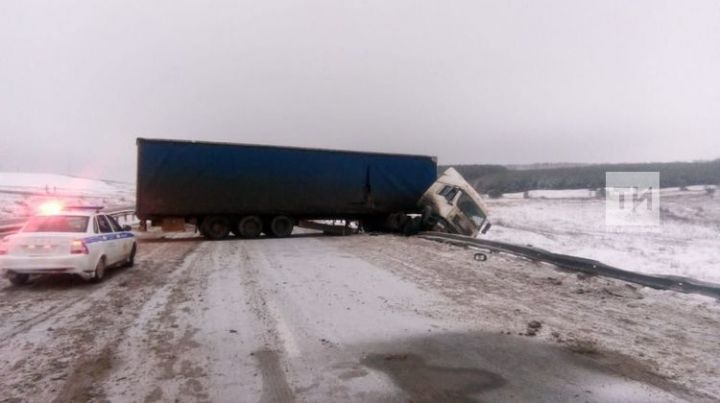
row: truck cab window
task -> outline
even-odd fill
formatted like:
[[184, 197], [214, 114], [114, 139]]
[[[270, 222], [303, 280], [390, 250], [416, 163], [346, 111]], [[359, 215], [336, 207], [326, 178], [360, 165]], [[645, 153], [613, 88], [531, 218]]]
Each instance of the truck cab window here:
[[[459, 191], [459, 188], [455, 187], [447, 186], [448, 190], [440, 194], [447, 200], [448, 203], [452, 204], [456, 196]], [[444, 188], [443, 191], [445, 190]]]

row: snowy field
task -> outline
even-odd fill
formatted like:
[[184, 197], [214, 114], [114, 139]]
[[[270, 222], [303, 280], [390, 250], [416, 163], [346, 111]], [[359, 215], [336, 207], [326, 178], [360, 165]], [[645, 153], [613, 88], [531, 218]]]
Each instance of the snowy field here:
[[675, 188], [663, 189], [660, 198], [661, 224], [655, 231], [618, 232], [605, 227], [605, 201], [595, 197], [594, 192], [587, 190], [554, 191], [546, 190], [530, 191], [527, 197], [521, 193], [507, 195], [500, 199], [488, 200], [493, 226], [486, 236], [490, 239], [521, 244], [528, 244], [557, 252], [592, 258], [623, 269], [646, 273], [684, 276], [702, 280], [720, 283], [720, 197], [707, 191], [705, 186], [692, 186], [684, 190]]
[[68, 205], [101, 205], [109, 207], [134, 205], [134, 184], [119, 182], [87, 179], [55, 174], [0, 172], [0, 221], [9, 220], [26, 217], [35, 213], [39, 205], [48, 200], [59, 200]]

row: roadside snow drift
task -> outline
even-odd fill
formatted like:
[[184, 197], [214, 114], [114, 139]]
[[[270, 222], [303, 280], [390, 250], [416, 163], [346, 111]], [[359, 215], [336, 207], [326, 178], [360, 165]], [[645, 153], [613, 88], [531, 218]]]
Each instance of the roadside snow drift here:
[[579, 197], [584, 191], [558, 192], [549, 197], [548, 191], [536, 193], [537, 198], [531, 193], [528, 199], [512, 198], [495, 199], [488, 201], [493, 228], [487, 233], [486, 238], [518, 244], [537, 246], [551, 251], [595, 259], [620, 268], [643, 273], [685, 276], [700, 280], [720, 283], [720, 198], [701, 187], [692, 187], [687, 190], [665, 189], [661, 191], [660, 208], [661, 222], [659, 227], [649, 231], [618, 232], [605, 227], [605, 200], [592, 197]]
[[103, 181], [55, 174], [22, 173], [0, 172], [0, 190], [36, 191], [59, 192], [64, 192], [71, 191], [91, 194], [106, 193], [112, 193], [118, 191], [117, 188]]
[[88, 179], [56, 174], [0, 172], [0, 225], [4, 222], [11, 220], [18, 220], [36, 213], [39, 205], [50, 200], [57, 200], [66, 205], [102, 205], [107, 207], [124, 206], [134, 205], [134, 185], [129, 183]]

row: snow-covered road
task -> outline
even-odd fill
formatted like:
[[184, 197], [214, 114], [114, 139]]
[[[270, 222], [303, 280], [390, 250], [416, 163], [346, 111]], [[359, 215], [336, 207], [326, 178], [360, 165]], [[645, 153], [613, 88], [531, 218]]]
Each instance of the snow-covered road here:
[[720, 345], [716, 334], [720, 326], [720, 305], [709, 298], [631, 287], [619, 281], [586, 277], [502, 255], [491, 255], [487, 262], [475, 262], [469, 250], [419, 239], [388, 236], [331, 237], [305, 233], [286, 239], [232, 240], [208, 243], [188, 233], [163, 238], [156, 234], [143, 235], [136, 267], [117, 271], [98, 286], [63, 278], [40, 278], [27, 287], [0, 286], [0, 402], [31, 401], [268, 401], [359, 401], [403, 402], [448, 401], [643, 401], [710, 400], [720, 394]]

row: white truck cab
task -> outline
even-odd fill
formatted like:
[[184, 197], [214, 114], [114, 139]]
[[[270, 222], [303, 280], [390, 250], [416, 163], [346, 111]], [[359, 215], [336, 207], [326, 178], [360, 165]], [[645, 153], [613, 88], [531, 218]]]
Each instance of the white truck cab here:
[[133, 264], [137, 247], [135, 238], [128, 226], [121, 227], [114, 217], [99, 212], [100, 207], [84, 208], [57, 208], [31, 217], [18, 233], [6, 237], [0, 241], [0, 273], [17, 286], [28, 281], [30, 275], [43, 274], [75, 274], [87, 280], [101, 281], [107, 267]]
[[426, 210], [423, 220], [430, 229], [439, 231], [466, 235], [472, 237], [477, 237], [478, 234], [487, 232], [491, 225], [488, 219], [487, 208], [481, 197], [454, 168], [448, 168], [424, 194], [419, 202]]

